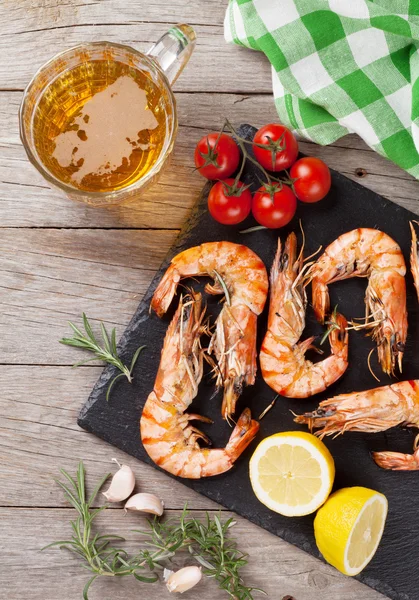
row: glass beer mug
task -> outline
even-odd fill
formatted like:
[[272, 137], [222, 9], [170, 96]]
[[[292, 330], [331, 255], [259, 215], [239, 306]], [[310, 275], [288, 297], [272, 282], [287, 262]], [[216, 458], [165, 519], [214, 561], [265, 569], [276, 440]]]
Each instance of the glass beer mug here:
[[195, 32], [191, 26], [177, 25], [169, 30], [147, 53], [143, 54], [128, 46], [106, 42], [86, 43], [63, 52], [52, 59], [37, 72], [25, 91], [20, 110], [20, 135], [29, 159], [47, 181], [59, 188], [70, 198], [95, 206], [113, 205], [137, 197], [151, 182], [155, 181], [172, 152], [177, 129], [176, 103], [171, 87], [188, 61], [195, 46]]

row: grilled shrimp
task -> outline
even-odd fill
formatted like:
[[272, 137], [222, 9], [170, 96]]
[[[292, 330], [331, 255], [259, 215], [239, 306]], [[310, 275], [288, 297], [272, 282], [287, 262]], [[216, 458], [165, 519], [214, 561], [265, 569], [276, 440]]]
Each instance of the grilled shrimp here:
[[145, 449], [152, 460], [163, 469], [177, 476], [195, 479], [220, 474], [230, 469], [233, 464], [255, 436], [259, 428], [259, 424], [251, 419], [250, 409], [246, 409], [240, 417], [225, 448], [215, 449], [201, 448], [198, 444], [199, 439], [209, 442], [208, 438], [190, 423], [193, 419], [211, 423], [211, 419], [195, 414], [187, 414], [186, 410], [196, 396], [203, 371], [203, 354], [200, 343], [200, 337], [205, 329], [203, 321], [202, 299], [200, 293], [181, 298], [179, 306], [168, 328], [165, 338], [160, 363], [153, 390], [148, 397], [143, 410], [140, 422], [141, 437]]
[[369, 326], [373, 331], [373, 339], [376, 340], [379, 360], [384, 372], [393, 375], [396, 361], [401, 372], [407, 331], [406, 288], [405, 279], [406, 268], [404, 258], [400, 248], [396, 242], [386, 234], [375, 229], [361, 228], [343, 234], [327, 247], [324, 253], [313, 266], [308, 275], [308, 280], [312, 282], [313, 304], [318, 321], [323, 322], [330, 307], [328, 284], [353, 277], [365, 277], [369, 279], [365, 300], [366, 304], [366, 324], [372, 318]]
[[300, 275], [303, 264], [302, 250], [297, 258], [297, 238], [293, 232], [288, 236], [283, 253], [280, 239], [270, 275], [270, 302], [267, 332], [263, 341], [260, 356], [261, 372], [266, 383], [277, 392], [285, 397], [305, 398], [323, 391], [338, 379], [346, 370], [348, 363], [348, 336], [346, 319], [341, 314], [332, 314], [330, 323], [335, 325], [329, 336], [332, 355], [315, 364], [305, 358], [305, 353], [312, 346], [314, 336], [302, 342], [299, 341], [305, 327], [305, 319], [307, 300], [304, 286]]
[[412, 235], [412, 240], [410, 260], [411, 264], [411, 270], [418, 298], [419, 301], [419, 246], [416, 233], [414, 226], [412, 222], [410, 222], [410, 226]]
[[[317, 410], [296, 417], [295, 422], [308, 425], [310, 429], [319, 428], [316, 434], [321, 438], [330, 435], [337, 435], [348, 431], [369, 432], [374, 433], [386, 430], [397, 425], [403, 425], [411, 427], [419, 427], [419, 380], [408, 380], [361, 392], [355, 392], [334, 397], [321, 402]], [[394, 452], [373, 452], [373, 457], [376, 463], [383, 468], [399, 470], [419, 470], [419, 452], [415, 441], [414, 453], [410, 455]]]
[[264, 264], [254, 252], [245, 246], [227, 242], [210, 242], [188, 249], [175, 256], [158, 286], [152, 299], [151, 306], [160, 317], [166, 312], [175, 294], [179, 281], [183, 278], [208, 275], [214, 279], [214, 284], [206, 286], [206, 291], [211, 294], [225, 294], [225, 303], [216, 321], [216, 326], [207, 352], [214, 354], [218, 362], [217, 387], [224, 387], [222, 410], [223, 417], [229, 419], [234, 412], [237, 400], [241, 393], [243, 384], [251, 385], [255, 382], [256, 368], [256, 334], [257, 316], [263, 311], [268, 291], [268, 278]]

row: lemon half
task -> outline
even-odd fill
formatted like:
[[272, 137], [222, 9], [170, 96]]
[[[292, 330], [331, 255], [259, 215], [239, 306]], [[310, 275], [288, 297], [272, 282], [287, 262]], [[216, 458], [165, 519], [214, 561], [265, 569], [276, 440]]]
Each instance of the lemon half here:
[[334, 480], [335, 470], [333, 458], [324, 443], [314, 436], [306, 432], [299, 432], [295, 431], [276, 434], [264, 439], [257, 447], [250, 461], [250, 478], [254, 493], [261, 502], [272, 510], [286, 516], [300, 516], [310, 514], [319, 508], [326, 500], [330, 493]]
[[326, 561], [345, 574], [352, 576], [359, 574], [371, 560], [376, 552], [383, 533], [388, 509], [387, 498], [382, 494], [364, 487], [352, 487], [339, 490], [330, 496], [324, 505], [319, 510], [314, 521], [314, 528], [317, 546]]

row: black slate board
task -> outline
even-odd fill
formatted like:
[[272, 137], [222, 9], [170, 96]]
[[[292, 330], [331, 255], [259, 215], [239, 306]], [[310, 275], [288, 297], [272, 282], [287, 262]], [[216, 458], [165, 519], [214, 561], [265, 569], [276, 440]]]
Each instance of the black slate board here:
[[[151, 463], [141, 444], [138, 425], [142, 407], [153, 385], [165, 331], [172, 313], [161, 320], [149, 312], [150, 298], [170, 259], [181, 250], [208, 241], [227, 240], [246, 244], [259, 254], [269, 270], [274, 255], [278, 232], [266, 230], [244, 235], [238, 232], [245, 227], [254, 224], [251, 220], [236, 227], [225, 227], [212, 220], [206, 210], [207, 185], [189, 219], [134, 315], [120, 342], [120, 355], [128, 361], [139, 344], [147, 344], [147, 349], [137, 362], [132, 386], [120, 379], [113, 389], [109, 404], [105, 399], [108, 382], [116, 374], [113, 367], [105, 368], [80, 414], [79, 425], [140, 460]], [[325, 439], [336, 461], [336, 488], [357, 485], [370, 487], [384, 493], [389, 501], [389, 515], [383, 539], [375, 558], [357, 579], [395, 600], [417, 600], [419, 596], [419, 511], [417, 502], [419, 487], [419, 473], [388, 472], [379, 469], [371, 459], [369, 451], [387, 449], [411, 452], [416, 431], [398, 428], [381, 434], [350, 433], [335, 439]], [[181, 480], [188, 486], [315, 556], [320, 557], [313, 537], [312, 516], [291, 519], [275, 514], [258, 502], [251, 489], [248, 474], [248, 459], [258, 440], [278, 431], [298, 428], [293, 422], [290, 408], [298, 413], [313, 409], [321, 399], [331, 395], [376, 387], [376, 383], [367, 369], [367, 356], [373, 343], [360, 332], [350, 332], [349, 370], [328, 392], [307, 400], [280, 399], [273, 410], [262, 421], [259, 435], [232, 471], [218, 477], [195, 481]], [[333, 171], [332, 190], [324, 201], [313, 205], [299, 203], [297, 214], [292, 223], [279, 232], [284, 239], [290, 230], [298, 230], [298, 219], [301, 218], [306, 236], [306, 256], [331, 242], [342, 233], [357, 227], [377, 227], [397, 239], [408, 261], [410, 244], [409, 221], [417, 216]], [[192, 410], [212, 417], [216, 422], [212, 425], [202, 427], [211, 438], [215, 446], [224, 446], [231, 431], [220, 415], [221, 398], [211, 399], [214, 390], [212, 382], [206, 376]], [[419, 378], [419, 355], [417, 351], [419, 336], [418, 304], [409, 272], [407, 278], [408, 294], [409, 334], [404, 363], [404, 378]], [[349, 318], [364, 315], [365, 280], [355, 279], [333, 285], [331, 289], [332, 302]], [[259, 376], [255, 385], [245, 390], [239, 404], [239, 410], [248, 405], [256, 417], [272, 401], [274, 393]], [[244, 180], [255, 188], [259, 185], [253, 165], [247, 165]], [[307, 328], [304, 337], [321, 331], [309, 308]], [[252, 139], [255, 129], [246, 124], [239, 129], [241, 136]], [[218, 299], [208, 298], [209, 312], [216, 313], [219, 309]], [[390, 382], [373, 360], [373, 366], [383, 385]], [[259, 320], [259, 338], [264, 334], [267, 310]], [[142, 257], [133, 257], [133, 261], [139, 262]]]

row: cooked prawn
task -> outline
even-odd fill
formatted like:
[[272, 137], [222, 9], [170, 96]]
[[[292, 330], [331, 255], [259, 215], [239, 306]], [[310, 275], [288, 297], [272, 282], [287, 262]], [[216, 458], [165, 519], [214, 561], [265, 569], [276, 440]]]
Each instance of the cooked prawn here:
[[323, 391], [343, 375], [348, 365], [348, 343], [347, 320], [341, 315], [335, 312], [330, 318], [331, 330], [329, 337], [332, 354], [323, 360], [314, 364], [305, 358], [305, 354], [312, 345], [315, 338], [311, 337], [301, 343], [299, 341], [305, 327], [305, 319], [307, 300], [301, 274], [303, 263], [302, 250], [297, 258], [297, 239], [294, 232], [287, 237], [283, 253], [280, 239], [278, 239], [278, 248], [272, 267], [270, 277], [270, 302], [267, 332], [263, 341], [260, 354], [261, 373], [266, 383], [278, 393], [286, 397], [305, 398]]
[[410, 222], [411, 233], [412, 235], [411, 253], [410, 258], [411, 266], [411, 270], [418, 298], [419, 301], [419, 246], [416, 233], [414, 226], [412, 222]]
[[353, 277], [365, 277], [369, 279], [365, 297], [366, 307], [366, 326], [372, 329], [377, 345], [379, 361], [385, 374], [393, 374], [397, 362], [401, 372], [407, 331], [406, 289], [405, 278], [406, 268], [404, 258], [399, 245], [388, 235], [376, 229], [361, 228], [343, 234], [327, 247], [324, 253], [312, 267], [308, 275], [308, 280], [312, 282], [313, 304], [317, 318], [323, 322], [330, 309], [328, 284]]
[[263, 311], [268, 291], [268, 279], [265, 267], [261, 259], [251, 250], [245, 246], [227, 242], [210, 242], [188, 249], [175, 256], [158, 286], [152, 299], [151, 306], [160, 316], [166, 312], [175, 294], [179, 281], [187, 277], [208, 275], [213, 278], [214, 284], [206, 286], [206, 292], [213, 294], [225, 294], [225, 303], [216, 321], [216, 327], [208, 349], [208, 353], [214, 353], [218, 363], [216, 387], [224, 387], [222, 410], [223, 417], [229, 419], [235, 410], [236, 402], [241, 393], [243, 385], [251, 385], [255, 382], [256, 368], [256, 338], [257, 316]]
[[255, 436], [259, 428], [259, 424], [251, 419], [250, 409], [246, 409], [240, 417], [225, 448], [215, 449], [201, 448], [198, 443], [199, 438], [209, 443], [207, 436], [190, 424], [190, 420], [212, 421], [205, 417], [185, 412], [197, 394], [203, 371], [203, 353], [200, 343], [200, 338], [205, 329], [201, 294], [181, 297], [179, 306], [168, 328], [165, 338], [160, 363], [153, 390], [148, 397], [143, 410], [140, 422], [141, 437], [145, 449], [152, 460], [163, 469], [177, 476], [194, 479], [220, 474], [230, 469], [233, 464]]
[[[295, 422], [308, 425], [310, 429], [319, 428], [316, 433], [320, 438], [331, 435], [337, 435], [348, 431], [369, 432], [374, 433], [386, 430], [397, 425], [402, 425], [410, 427], [419, 427], [419, 380], [408, 380], [361, 392], [355, 392], [334, 397], [321, 402], [317, 410], [296, 417]], [[372, 454], [377, 464], [383, 468], [399, 470], [419, 470], [419, 453], [415, 444], [414, 453], [410, 455], [394, 452], [376, 452]]]

